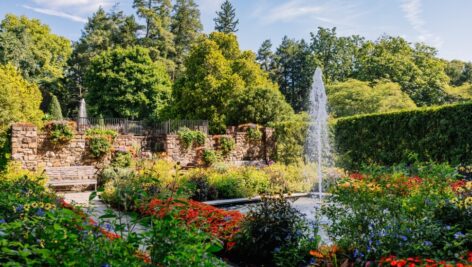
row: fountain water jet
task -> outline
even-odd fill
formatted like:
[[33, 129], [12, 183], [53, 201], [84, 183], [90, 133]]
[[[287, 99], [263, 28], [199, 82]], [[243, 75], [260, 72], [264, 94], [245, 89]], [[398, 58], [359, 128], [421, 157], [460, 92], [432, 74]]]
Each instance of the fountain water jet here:
[[323, 168], [326, 167], [332, 166], [332, 159], [328, 125], [327, 97], [322, 77], [322, 72], [320, 68], [317, 68], [314, 74], [312, 87], [309, 100], [310, 104], [309, 113], [310, 122], [309, 124], [305, 150], [306, 152], [306, 160], [309, 162], [313, 162], [317, 163], [318, 187], [319, 198], [321, 199], [323, 192]]
[[88, 123], [86, 107], [86, 104], [84, 98], [82, 98], [80, 102], [78, 117], [78, 124], [79, 128], [81, 128], [85, 127]]

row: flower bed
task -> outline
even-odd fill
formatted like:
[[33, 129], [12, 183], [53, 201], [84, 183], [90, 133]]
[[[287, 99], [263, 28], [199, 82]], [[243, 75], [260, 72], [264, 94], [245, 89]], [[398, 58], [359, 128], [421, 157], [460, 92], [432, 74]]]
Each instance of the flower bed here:
[[180, 219], [184, 221], [187, 225], [191, 225], [203, 230], [218, 238], [226, 243], [226, 247], [229, 251], [234, 245], [233, 239], [239, 228], [239, 224], [243, 218], [243, 215], [237, 211], [227, 211], [199, 202], [191, 200], [173, 200], [171, 199], [164, 201], [158, 199], [154, 199], [140, 209], [143, 215], [151, 215], [159, 217], [163, 217], [174, 210], [176, 211]]
[[339, 181], [322, 211], [332, 222], [328, 230], [330, 237], [349, 257], [351, 261], [365, 264], [369, 263], [396, 266], [471, 266], [472, 229], [472, 181], [461, 180], [455, 177], [456, 173], [444, 166], [433, 165], [420, 167], [414, 172], [397, 171], [384, 172], [374, 168], [366, 174], [353, 174]]

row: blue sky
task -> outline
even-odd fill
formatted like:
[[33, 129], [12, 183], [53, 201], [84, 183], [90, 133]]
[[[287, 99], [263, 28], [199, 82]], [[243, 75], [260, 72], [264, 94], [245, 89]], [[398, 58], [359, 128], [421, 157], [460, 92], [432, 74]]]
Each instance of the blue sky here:
[[[238, 35], [242, 49], [257, 50], [264, 39], [271, 39], [276, 46], [285, 35], [294, 38], [309, 38], [309, 33], [316, 30], [318, 26], [327, 27], [337, 27], [339, 35], [359, 34], [369, 39], [376, 39], [383, 34], [401, 36], [412, 42], [422, 41], [439, 49], [439, 56], [448, 59], [459, 59], [472, 61], [472, 17], [470, 13], [472, 6], [472, 0], [284, 0], [233, 0], [240, 22]], [[9, 13], [37, 18], [50, 26], [54, 33], [61, 35], [76, 41], [80, 36], [86, 18], [90, 15], [100, 6], [110, 9], [115, 3], [119, 3], [119, 8], [129, 14], [133, 13], [132, 7], [132, 0], [0, 0], [0, 16]], [[205, 32], [211, 32], [214, 26], [213, 19], [216, 11], [223, 0], [195, 0], [200, 6], [202, 20]]]

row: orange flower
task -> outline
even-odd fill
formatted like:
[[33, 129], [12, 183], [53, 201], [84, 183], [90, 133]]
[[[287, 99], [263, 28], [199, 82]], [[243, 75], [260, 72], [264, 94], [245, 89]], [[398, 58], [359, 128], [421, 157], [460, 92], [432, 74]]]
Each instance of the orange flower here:
[[309, 254], [312, 256], [313, 256], [317, 258], [322, 258], [324, 257], [322, 253], [316, 250], [310, 250]]

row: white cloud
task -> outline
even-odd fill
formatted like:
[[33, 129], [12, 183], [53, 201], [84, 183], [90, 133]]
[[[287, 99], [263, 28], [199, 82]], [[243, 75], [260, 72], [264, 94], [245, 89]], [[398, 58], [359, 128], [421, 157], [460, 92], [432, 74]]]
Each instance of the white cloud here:
[[285, 22], [294, 20], [295, 19], [306, 16], [319, 14], [323, 9], [321, 6], [307, 4], [296, 0], [294, 1], [289, 1], [289, 2], [273, 8], [266, 12], [264, 12], [263, 18], [267, 23], [271, 23], [283, 21]]
[[202, 13], [209, 14], [213, 14], [220, 8], [221, 4], [224, 1], [220, 0], [199, 0], [197, 2]]
[[79, 16], [74, 15], [59, 11], [50, 9], [41, 8], [37, 8], [26, 5], [23, 5], [24, 8], [32, 10], [39, 13], [43, 14], [65, 18], [74, 21], [84, 23], [88, 20], [84, 18]]
[[52, 9], [57, 11], [65, 9], [70, 9], [81, 14], [87, 14], [95, 11], [101, 6], [105, 8], [112, 6], [114, 2], [111, 0], [34, 0], [32, 1], [42, 8]]
[[403, 11], [406, 18], [415, 31], [419, 34], [418, 39], [419, 41], [429, 43], [436, 47], [441, 47], [443, 42], [440, 37], [435, 35], [429, 31], [426, 27], [426, 23], [422, 17], [423, 10], [422, 8], [422, 4], [421, 0], [403, 0], [401, 7]]

